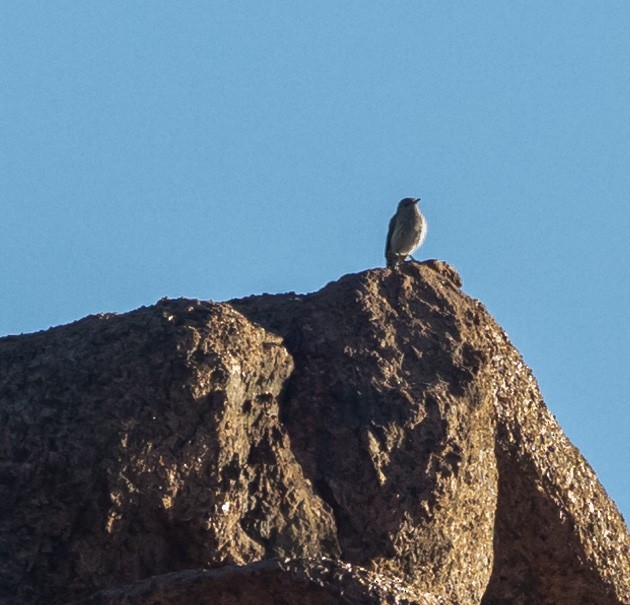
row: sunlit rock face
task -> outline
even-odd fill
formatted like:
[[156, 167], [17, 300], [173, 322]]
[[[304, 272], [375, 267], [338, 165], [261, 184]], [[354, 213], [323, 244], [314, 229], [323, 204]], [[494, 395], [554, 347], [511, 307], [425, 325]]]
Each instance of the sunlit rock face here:
[[463, 294], [458, 274], [445, 263], [430, 261], [348, 275], [310, 295], [261, 295], [219, 304], [192, 300], [166, 300], [127, 314], [94, 316], [41, 333], [0, 339], [0, 604], [277, 603], [617, 603], [630, 603], [630, 541], [623, 520], [586, 462], [566, 438], [545, 405], [529, 369], [481, 303]]

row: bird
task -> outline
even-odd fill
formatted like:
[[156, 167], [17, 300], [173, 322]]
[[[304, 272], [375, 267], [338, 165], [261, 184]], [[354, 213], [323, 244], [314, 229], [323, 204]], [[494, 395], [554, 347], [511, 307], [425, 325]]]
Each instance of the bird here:
[[427, 233], [427, 222], [419, 209], [418, 203], [420, 198], [405, 197], [399, 203], [396, 212], [390, 221], [386, 240], [385, 255], [387, 267], [395, 267], [398, 263], [403, 261], [422, 245]]

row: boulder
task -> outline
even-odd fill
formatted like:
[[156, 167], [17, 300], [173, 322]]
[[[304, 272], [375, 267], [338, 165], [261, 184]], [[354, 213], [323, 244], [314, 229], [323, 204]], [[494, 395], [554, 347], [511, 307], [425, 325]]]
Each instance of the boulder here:
[[630, 603], [630, 540], [624, 521], [585, 460], [565, 436], [542, 399], [536, 381], [509, 339], [480, 303], [462, 292], [459, 275], [446, 263], [430, 261], [348, 275], [312, 294], [260, 295], [218, 304], [193, 300], [165, 300], [130, 313], [94, 316], [40, 333], [0, 338], [0, 604], [29, 604], [330, 603], [598, 603]]

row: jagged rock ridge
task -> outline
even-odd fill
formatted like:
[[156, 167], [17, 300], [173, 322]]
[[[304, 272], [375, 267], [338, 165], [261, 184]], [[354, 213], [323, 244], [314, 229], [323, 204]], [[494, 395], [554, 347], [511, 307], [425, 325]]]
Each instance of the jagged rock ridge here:
[[465, 603], [630, 603], [630, 542], [624, 522], [584, 459], [568, 441], [545, 406], [530, 370], [480, 303], [462, 294], [458, 275], [447, 264], [434, 261], [346, 276], [311, 295], [260, 296], [219, 304], [188, 300], [164, 301], [128, 314], [95, 316], [38, 334], [0, 339], [0, 603], [193, 603], [195, 598], [214, 603]]

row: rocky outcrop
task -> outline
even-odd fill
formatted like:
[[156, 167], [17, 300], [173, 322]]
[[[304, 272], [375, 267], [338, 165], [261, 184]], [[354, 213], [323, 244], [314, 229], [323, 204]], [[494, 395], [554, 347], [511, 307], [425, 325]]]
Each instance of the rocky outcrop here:
[[95, 316], [38, 334], [0, 339], [0, 603], [170, 604], [203, 602], [220, 603], [630, 603], [630, 540], [623, 520], [579, 452], [571, 445], [544, 404], [532, 374], [483, 306], [461, 292], [458, 275], [446, 263], [406, 263], [399, 271], [373, 270], [345, 277], [310, 295], [265, 295], [219, 304], [189, 300], [168, 300], [127, 314]]

